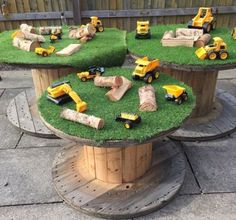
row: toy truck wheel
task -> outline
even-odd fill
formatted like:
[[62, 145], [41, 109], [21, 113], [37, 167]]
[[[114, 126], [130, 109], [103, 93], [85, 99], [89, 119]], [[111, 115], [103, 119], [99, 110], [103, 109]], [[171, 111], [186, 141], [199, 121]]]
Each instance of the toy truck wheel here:
[[175, 100], [175, 103], [179, 105], [182, 104], [182, 98], [179, 98]]
[[87, 78], [86, 77], [82, 77], [81, 80], [82, 82], [86, 82], [87, 80]]
[[223, 60], [227, 59], [228, 57], [228, 52], [225, 51], [221, 51], [219, 54], [220, 59]]
[[130, 129], [134, 126], [133, 125], [131, 121], [126, 121], [124, 125], [124, 126], [126, 129]]
[[210, 32], [212, 28], [211, 24], [209, 24], [208, 22], [203, 25], [203, 29], [204, 33], [210, 33]]
[[208, 54], [208, 58], [211, 60], [215, 60], [217, 57], [217, 56], [216, 52], [211, 52]]
[[148, 74], [144, 77], [144, 81], [147, 83], [151, 84], [153, 80], [153, 78], [152, 74], [148, 73], [150, 74]]
[[98, 32], [103, 32], [104, 31], [104, 27], [102, 26], [100, 26], [97, 28]]
[[155, 71], [154, 76], [155, 79], [158, 79], [160, 75], [160, 72], [159, 71]]
[[48, 55], [48, 54], [45, 50], [43, 53], [42, 51], [42, 56], [45, 57], [49, 56]]
[[215, 30], [216, 28], [216, 21], [213, 21], [211, 27], [212, 30]]
[[140, 116], [136, 119], [135, 123], [136, 121], [136, 124], [139, 124], [141, 121], [141, 117]]
[[134, 80], [138, 80], [140, 78], [136, 75], [132, 75], [132, 79]]

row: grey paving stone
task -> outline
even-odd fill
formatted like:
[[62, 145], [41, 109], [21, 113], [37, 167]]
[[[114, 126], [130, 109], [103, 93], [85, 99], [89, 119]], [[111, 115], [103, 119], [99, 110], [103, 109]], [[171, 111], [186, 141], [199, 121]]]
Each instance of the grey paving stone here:
[[138, 218], [135, 220], [149, 220], [153, 219], [164, 220], [236, 220], [236, 194], [229, 194], [205, 195], [180, 196], [175, 199], [171, 202], [165, 207], [158, 211], [143, 217]]
[[32, 87], [33, 85], [32, 77], [31, 75], [31, 71], [27, 70], [22, 70], [20, 71], [1, 71], [0, 74], [1, 75], [3, 80], [1, 81], [0, 82], [0, 88], [21, 88]]
[[24, 90], [22, 89], [6, 89], [0, 98], [0, 114], [6, 114], [7, 108], [10, 101], [18, 94]]
[[0, 89], [0, 97], [1, 97], [4, 91], [4, 89]]
[[5, 115], [0, 115], [0, 149], [2, 149], [15, 148], [20, 138], [21, 134], [22, 133], [18, 130], [10, 123]]
[[236, 78], [236, 69], [228, 69], [230, 70], [219, 71], [218, 78], [219, 79], [229, 79]]
[[25, 134], [24, 133], [18, 145], [18, 148], [38, 147], [43, 147], [47, 146], [54, 147], [67, 146], [65, 145], [71, 144], [71, 142], [61, 139], [49, 139], [36, 137]]
[[210, 142], [190, 143], [185, 142], [184, 147], [194, 171], [203, 193], [231, 192], [236, 192], [236, 141], [236, 137], [231, 138], [227, 138]]
[[56, 154], [60, 149], [58, 148], [32, 148], [30, 149], [16, 149], [2, 150], [0, 153], [0, 193], [1, 197], [0, 202], [0, 206], [9, 205], [23, 204], [40, 203], [48, 202], [61, 201], [61, 200], [54, 189], [51, 177], [51, 169], [54, 158]]
[[227, 80], [218, 80], [217, 83], [217, 88], [220, 89], [224, 90], [228, 92], [234, 96], [236, 97], [236, 84], [233, 84], [231, 81]]

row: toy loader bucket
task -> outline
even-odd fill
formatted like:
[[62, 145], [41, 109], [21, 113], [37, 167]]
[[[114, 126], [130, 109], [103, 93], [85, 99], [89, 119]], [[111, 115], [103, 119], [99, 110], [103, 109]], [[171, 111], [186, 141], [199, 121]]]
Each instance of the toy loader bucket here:
[[87, 110], [87, 103], [85, 102], [79, 102], [81, 103], [77, 103], [76, 106], [76, 110], [79, 112], [85, 112], [83, 111]]
[[178, 98], [185, 90], [185, 88], [175, 85], [167, 85], [162, 87], [165, 89], [166, 89], [167, 93], [168, 94], [172, 95], [176, 98]]
[[204, 60], [206, 58], [207, 54], [207, 51], [203, 48], [205, 47], [202, 47], [198, 49], [195, 51], [195, 53], [199, 59]]

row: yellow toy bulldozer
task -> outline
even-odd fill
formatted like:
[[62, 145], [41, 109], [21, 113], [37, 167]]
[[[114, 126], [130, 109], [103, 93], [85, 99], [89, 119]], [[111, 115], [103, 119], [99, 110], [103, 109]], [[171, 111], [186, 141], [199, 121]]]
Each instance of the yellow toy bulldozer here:
[[101, 20], [97, 19], [99, 18], [95, 16], [90, 17], [91, 20], [90, 23], [95, 27], [97, 32], [103, 32], [104, 30], [103, 24], [102, 24]]
[[210, 8], [200, 7], [198, 12], [197, 14], [192, 20], [188, 22], [188, 28], [194, 28], [203, 29], [204, 33], [210, 33], [210, 31], [215, 29], [216, 25], [216, 20], [213, 16], [212, 12], [212, 8]]
[[227, 51], [227, 46], [225, 42], [224, 42], [222, 38], [218, 37], [213, 37], [214, 43], [206, 46], [204, 47], [202, 47], [195, 51], [195, 53], [199, 59], [203, 60], [206, 58], [211, 59], [209, 60], [214, 60], [217, 58], [223, 60], [227, 59], [229, 55]]
[[87, 103], [83, 102], [80, 98], [75, 91], [74, 92], [69, 84], [69, 81], [63, 81], [61, 82], [53, 83], [52, 85], [47, 88], [48, 95], [47, 98], [53, 102], [58, 105], [65, 103], [72, 100], [76, 103], [76, 110], [79, 112], [85, 112], [83, 111], [87, 110]]
[[234, 27], [231, 33], [231, 35], [235, 41], [236, 39], [236, 27]]
[[137, 21], [137, 25], [135, 38], [138, 39], [149, 39], [151, 38], [151, 34], [149, 25], [149, 21]]

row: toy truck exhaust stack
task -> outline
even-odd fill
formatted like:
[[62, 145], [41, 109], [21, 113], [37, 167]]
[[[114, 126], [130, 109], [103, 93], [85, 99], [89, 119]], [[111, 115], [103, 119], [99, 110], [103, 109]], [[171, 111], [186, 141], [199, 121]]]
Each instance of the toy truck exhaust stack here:
[[225, 42], [224, 42], [222, 38], [218, 37], [215, 37], [213, 38], [214, 42], [213, 44], [202, 47], [196, 50], [195, 53], [199, 59], [203, 60], [206, 58], [211, 59], [209, 60], [214, 60], [217, 58], [223, 60], [227, 59], [229, 55], [227, 51], [227, 46]]
[[91, 21], [90, 23], [95, 27], [97, 32], [103, 32], [104, 30], [103, 24], [102, 24], [101, 20], [97, 19], [99, 18], [95, 16], [91, 16], [93, 17], [90, 17]]
[[188, 95], [185, 89], [185, 88], [175, 85], [166, 85], [162, 87], [165, 89], [166, 89], [167, 94], [165, 95], [165, 99], [169, 101], [173, 101], [177, 104], [179, 105], [183, 103], [185, 101], [187, 101], [188, 97]]
[[200, 7], [197, 14], [192, 20], [188, 22], [188, 28], [196, 28], [203, 29], [204, 33], [210, 33], [210, 31], [215, 29], [216, 25], [216, 20], [213, 16], [212, 12], [212, 8], [210, 8]]
[[144, 58], [137, 59], [135, 63], [137, 64], [137, 65], [133, 73], [132, 74], [132, 78], [135, 80], [139, 79], [143, 79], [145, 82], [150, 84], [155, 79], [159, 78], [160, 73], [158, 69], [159, 65], [160, 67], [160, 62], [158, 59], [150, 61], [149, 62], [148, 57], [142, 57]]
[[149, 25], [149, 21], [137, 21], [137, 25], [135, 38], [138, 39], [150, 39], [151, 37], [151, 33]]

